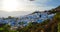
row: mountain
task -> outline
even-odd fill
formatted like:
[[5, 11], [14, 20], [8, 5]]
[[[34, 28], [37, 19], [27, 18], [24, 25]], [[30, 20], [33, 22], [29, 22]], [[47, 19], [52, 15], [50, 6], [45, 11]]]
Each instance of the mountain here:
[[60, 6], [56, 7], [58, 8], [54, 8], [60, 10]]
[[[11, 14], [15, 16], [16, 15], [19, 16], [18, 18], [9, 19], [9, 18], [5, 20], [3, 18], [2, 19], [0, 19], [0, 24], [2, 22], [6, 23], [7, 22], [8, 24], [10, 23], [10, 25], [13, 25], [13, 26], [18, 24], [19, 25], [20, 22], [24, 22], [24, 25], [27, 25], [28, 23], [30, 23], [30, 22], [37, 22], [37, 23], [42, 23], [44, 21], [48, 19], [52, 20], [53, 17], [53, 18], [56, 12], [59, 12], [60, 11], [60, 6], [57, 7], [57, 8], [51, 9], [52, 10], [44, 11], [45, 12], [35, 11], [35, 12], [31, 12], [29, 11], [27, 12], [27, 11], [24, 12], [22, 11], [22, 12], [18, 11], [17, 12], [9, 12], [9, 13], [12, 13], [10, 14], [11, 15]], [[8, 15], [7, 12], [5, 12], [6, 13], [6, 17]], [[20, 14], [24, 14], [21, 17]], [[3, 14], [5, 16], [5, 14]], [[18, 19], [16, 20], [16, 19]], [[23, 12], [23, 13], [22, 12]], [[2, 14], [2, 13], [1, 13]], [[50, 13], [50, 14], [49, 13]], [[9, 23], [8, 23], [9, 22]]]
[[55, 11], [56, 11], [60, 12], [60, 7], [59, 5], [56, 9], [55, 7]]
[[60, 12], [60, 6], [59, 6], [55, 8], [47, 11], [48, 12], [51, 14], [51, 13], [55, 13]]

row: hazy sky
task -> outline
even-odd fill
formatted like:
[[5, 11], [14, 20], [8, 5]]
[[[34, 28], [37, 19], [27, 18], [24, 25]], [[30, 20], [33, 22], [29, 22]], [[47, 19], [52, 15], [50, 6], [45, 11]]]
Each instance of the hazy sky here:
[[[0, 0], [0, 11], [7, 11], [7, 12], [12, 12], [12, 11], [20, 11], [21, 12], [21, 11], [26, 11], [27, 12], [27, 11], [36, 11], [36, 10], [39, 10], [40, 11], [48, 10], [54, 8], [60, 5], [60, 0], [34, 0], [34, 1], [30, 1], [30, 0]], [[3, 16], [5, 13], [4, 14], [2, 13]], [[6, 14], [9, 14], [9, 13], [6, 13]], [[14, 14], [14, 13], [11, 13], [11, 14]], [[24, 12], [23, 12], [24, 13]], [[15, 14], [16, 14], [16, 13]], [[26, 13], [25, 13], [26, 14]]]
[[9, 11], [33, 11], [38, 10], [42, 11], [43, 10], [47, 10], [55, 7], [59, 5], [60, 5], [60, 0], [36, 0], [32, 1], [28, 0], [0, 0], [0, 10], [11, 12]]
[[8, 17], [9, 16], [18, 17], [26, 15], [32, 13], [31, 11], [21, 11], [9, 12], [0, 11], [0, 17]]

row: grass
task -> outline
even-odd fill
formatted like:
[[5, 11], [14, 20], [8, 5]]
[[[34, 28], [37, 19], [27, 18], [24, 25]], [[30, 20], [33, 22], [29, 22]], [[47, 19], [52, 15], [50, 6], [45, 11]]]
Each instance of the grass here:
[[58, 24], [58, 32], [60, 32], [60, 21]]

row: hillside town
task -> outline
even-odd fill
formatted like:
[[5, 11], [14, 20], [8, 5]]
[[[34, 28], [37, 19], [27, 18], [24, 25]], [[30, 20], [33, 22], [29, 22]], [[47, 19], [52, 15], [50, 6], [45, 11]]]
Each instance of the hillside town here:
[[[23, 32], [25, 28], [28, 29], [28, 30], [26, 30], [25, 32], [27, 31], [28, 32], [34, 31], [34, 29], [38, 29], [36, 30], [38, 32], [40, 28], [40, 31], [44, 32], [43, 31], [46, 31], [47, 32], [50, 31], [50, 30], [47, 29], [47, 28], [49, 28], [50, 25], [53, 25], [53, 27], [55, 27], [57, 25], [57, 22], [56, 23], [54, 22], [55, 20], [53, 20], [56, 14], [57, 13], [59, 12], [60, 13], [60, 6], [54, 9], [51, 10], [49, 11], [44, 11], [44, 12], [36, 11], [32, 13], [24, 16], [20, 16], [20, 17], [12, 17], [10, 16], [8, 18], [4, 18], [4, 17], [0, 18], [0, 27], [5, 27], [3, 25], [7, 25], [8, 26], [7, 29], [9, 29], [9, 30], [16, 30], [20, 32]], [[3, 28], [0, 28], [1, 31], [4, 31]], [[35, 25], [38, 25], [38, 26], [34, 27]], [[53, 31], [52, 29], [55, 29], [55, 28], [50, 29]], [[30, 29], [32, 28], [32, 30], [29, 30]], [[47, 25], [46, 23], [48, 23]], [[46, 30], [44, 30], [46, 28]], [[46, 30], [48, 30], [48, 31], [46, 31]], [[54, 23], [52, 24], [52, 23]], [[29, 25], [31, 25], [29, 26]], [[26, 27], [26, 26], [28, 26]], [[21, 28], [19, 29], [19, 28]], [[45, 24], [44, 24], [45, 23]], [[55, 26], [54, 26], [55, 25]], [[29, 28], [30, 27], [30, 28]], [[45, 28], [44, 27], [45, 27]], [[50, 27], [51, 28], [51, 27]], [[42, 29], [42, 30], [41, 30]], [[55, 31], [55, 30], [54, 31]]]

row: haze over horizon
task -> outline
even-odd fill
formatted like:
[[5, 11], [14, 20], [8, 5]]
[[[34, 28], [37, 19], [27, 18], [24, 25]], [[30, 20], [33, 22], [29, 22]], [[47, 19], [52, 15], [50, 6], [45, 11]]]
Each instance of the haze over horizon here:
[[42, 11], [51, 9], [56, 7], [60, 5], [60, 0], [32, 0], [34, 1], [26, 0], [0, 0], [0, 10], [7, 11], [7, 12], [16, 11], [33, 11], [37, 10]]
[[[60, 0], [32, 0], [34, 1], [26, 0], [0, 0], [0, 17], [15, 16], [24, 15], [26, 15], [33, 12], [34, 11], [38, 10], [41, 11], [49, 10], [56, 7], [60, 5]], [[15, 12], [16, 11], [18, 12]]]
[[12, 12], [0, 11], [0, 19], [1, 17], [5, 17], [5, 18], [9, 16], [16, 17], [18, 17], [30, 14], [31, 13], [33, 12], [31, 11], [16, 11]]

